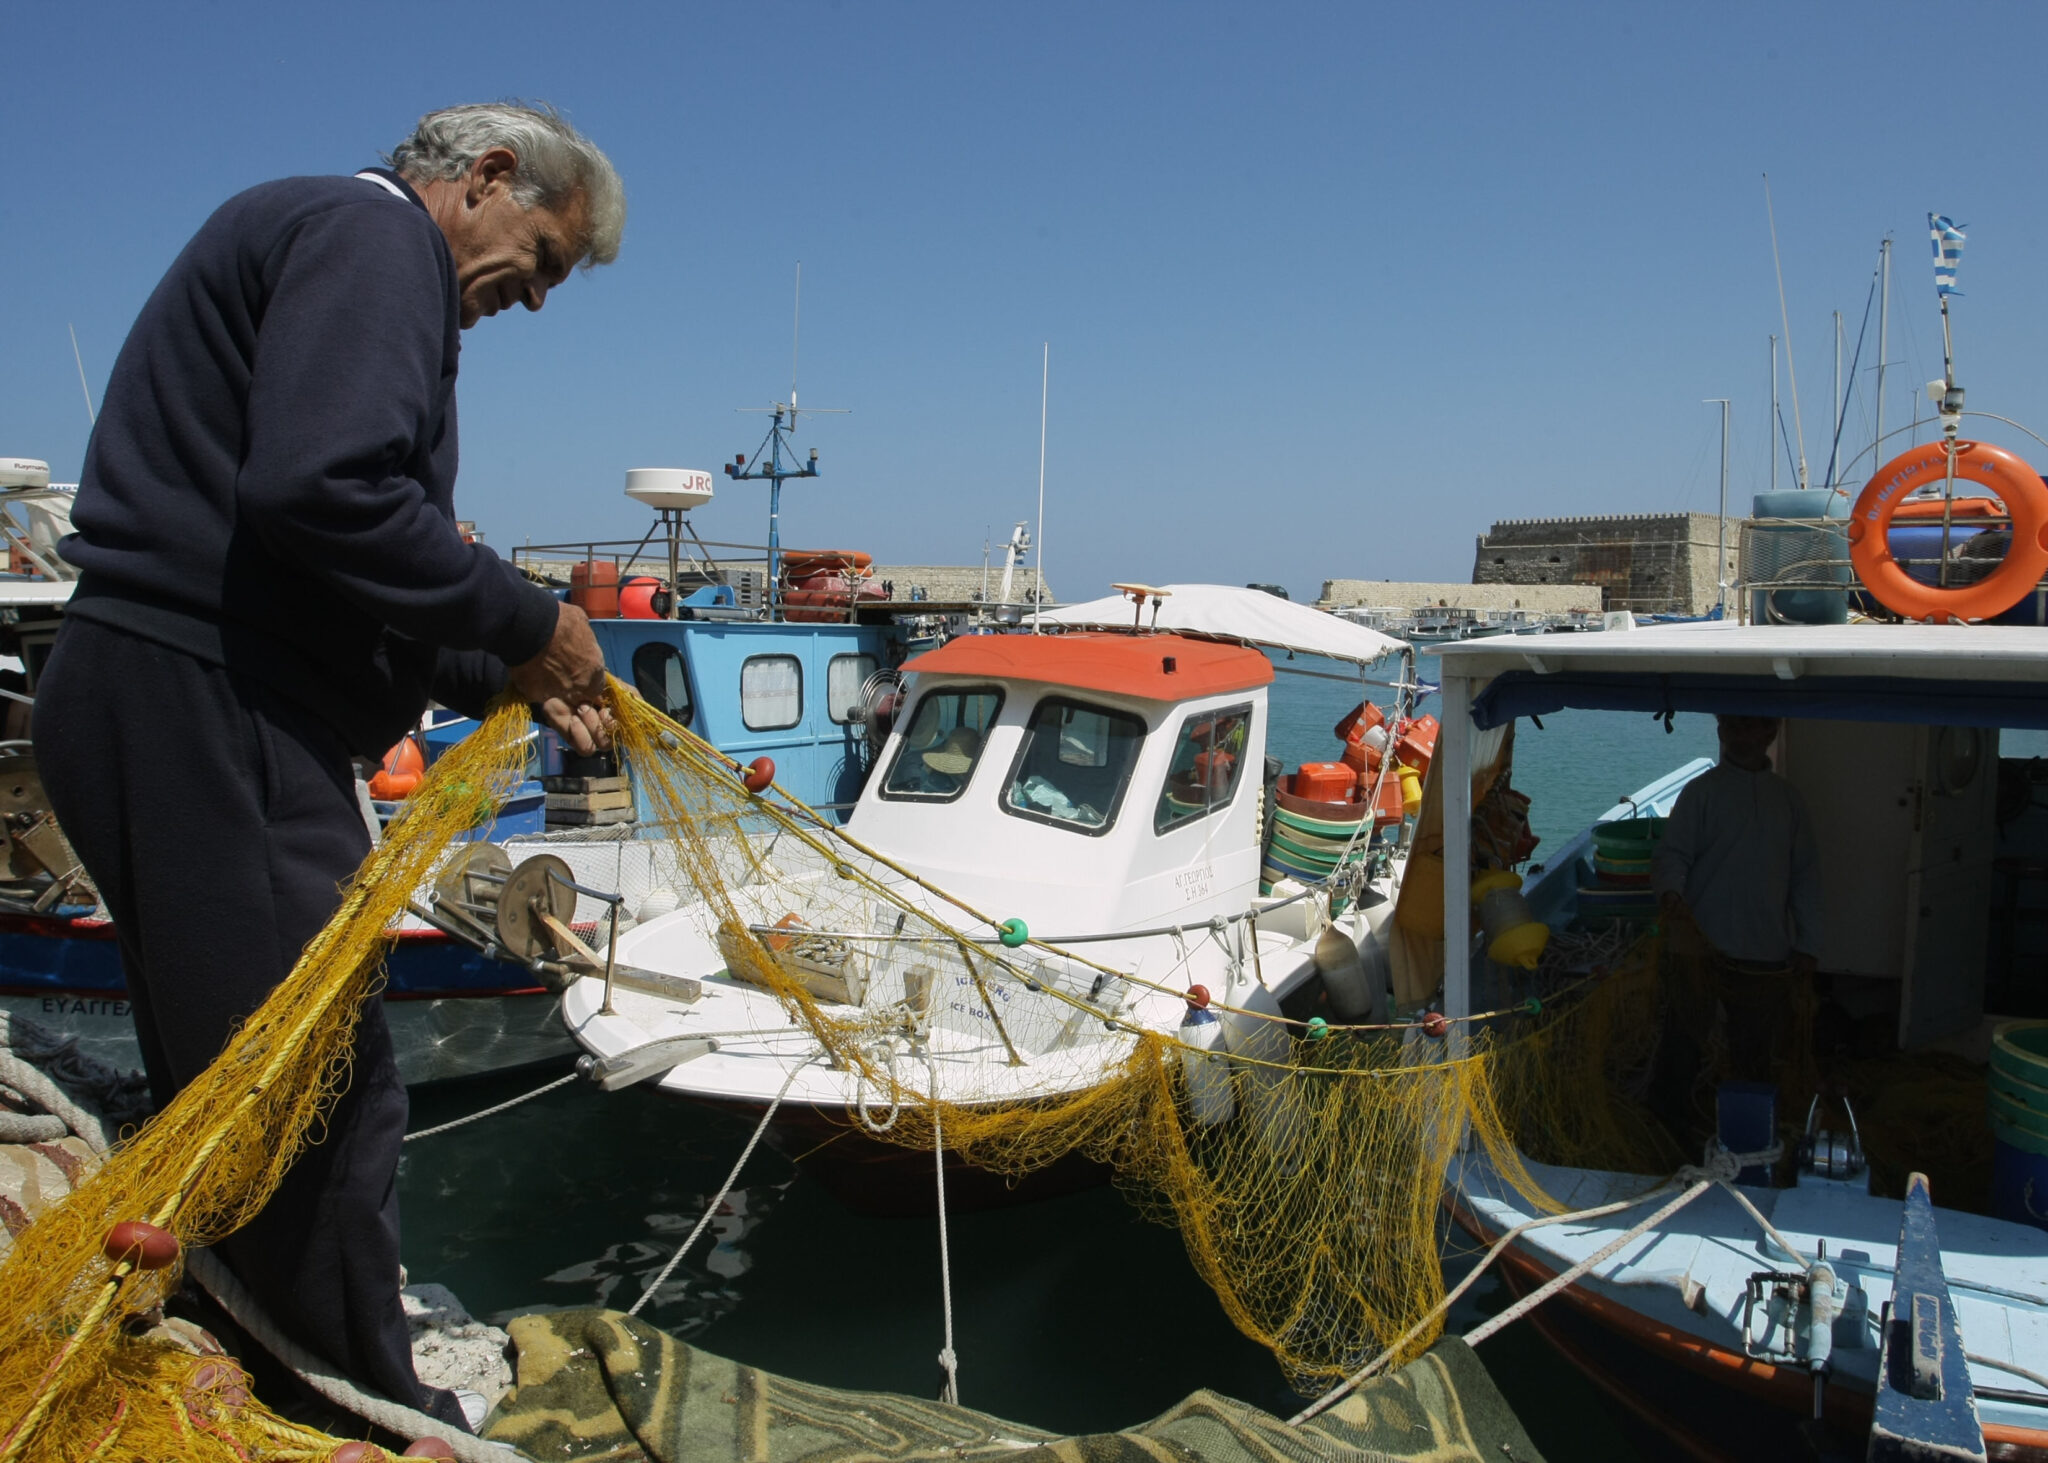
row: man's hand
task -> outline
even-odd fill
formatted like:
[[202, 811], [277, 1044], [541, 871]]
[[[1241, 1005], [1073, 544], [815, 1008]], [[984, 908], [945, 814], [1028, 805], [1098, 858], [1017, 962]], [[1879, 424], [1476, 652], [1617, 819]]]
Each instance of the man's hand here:
[[538, 707], [544, 719], [581, 754], [588, 754], [609, 744], [610, 715], [604, 708], [606, 667], [583, 610], [566, 602], [561, 604], [551, 641], [537, 656], [509, 670], [508, 683], [514, 692]]

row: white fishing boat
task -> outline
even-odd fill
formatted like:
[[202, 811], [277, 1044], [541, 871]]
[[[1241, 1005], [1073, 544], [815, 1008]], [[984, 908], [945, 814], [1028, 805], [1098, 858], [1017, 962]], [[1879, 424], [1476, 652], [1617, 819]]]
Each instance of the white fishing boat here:
[[[2012, 935], [2016, 901], [1994, 887], [2046, 864], [2048, 819], [2032, 817], [2024, 757], [2001, 758], [1999, 736], [2048, 730], [2048, 639], [2037, 630], [1955, 624], [1744, 625], [1700, 623], [1443, 647], [1444, 907], [1465, 908], [1474, 875], [1470, 827], [1474, 782], [1516, 720], [1571, 708], [1647, 713], [1713, 712], [1784, 718], [1773, 760], [1809, 807], [1825, 878], [1823, 978], [1858, 1036], [1855, 1085], [1878, 1095], [1858, 1108], [1841, 1100], [1847, 1077], [1817, 1091], [1777, 1092], [1775, 1113], [1729, 1084], [1720, 1089], [1720, 1128], [1700, 1171], [1681, 1179], [1530, 1162], [1536, 1184], [1565, 1209], [1613, 1211], [1518, 1234], [1502, 1254], [1502, 1271], [1519, 1294], [1561, 1275], [1570, 1281], [1535, 1320], [1618, 1397], [1654, 1424], [1713, 1418], [1673, 1444], [1698, 1457], [1783, 1449], [1801, 1418], [1861, 1438], [1887, 1382], [1948, 1403], [1952, 1457], [1972, 1456], [1974, 1427], [1991, 1457], [2048, 1457], [2048, 1145], [2029, 1149], [2028, 1125], [2048, 1132], [2048, 1052], [2040, 1027], [1999, 1023], [2020, 987], [1986, 984], [1987, 951]], [[1489, 1245], [1543, 1215], [1475, 1148], [1452, 1171], [1447, 1203], [1468, 1235]], [[1551, 859], [1525, 890], [1532, 911], [1560, 931], [1596, 917], [1599, 854], [1591, 830]], [[1530, 990], [1530, 973], [1492, 964], [1480, 939], [1447, 943], [1442, 998], [1448, 1018], [1507, 1006]], [[1908, 1083], [1917, 1054], [1941, 1049], [1981, 1064], [1996, 1033], [2006, 1064], [1969, 1107], [1929, 1109]], [[1933, 1174], [1931, 1222], [1948, 1288], [1905, 1294], [1908, 1171]], [[1669, 810], [1683, 786], [1710, 764], [1691, 762], [1611, 811], [1621, 830]], [[1943, 1177], [1961, 1148], [1990, 1149], [1992, 1115], [2002, 1115], [1990, 1196]], [[1717, 1174], [1714, 1154], [1758, 1154], [1789, 1136], [1775, 1175], [1752, 1156]], [[1919, 1373], [1882, 1373], [1882, 1356], [1920, 1347]], [[1702, 1183], [1689, 1203], [1642, 1227], [1704, 1174], [1734, 1181]], [[2032, 1059], [2033, 1083], [2010, 1075]]]
[[[612, 1081], [656, 1073], [662, 1091], [759, 1112], [781, 1102], [773, 1131], [798, 1151], [894, 1123], [898, 1106], [924, 1096], [971, 1107], [1055, 1102], [1105, 1080], [1144, 1032], [1181, 1033], [1241, 1055], [1287, 1044], [1282, 1018], [1363, 1019], [1385, 1003], [1378, 939], [1403, 869], [1400, 798], [1358, 807], [1345, 834], [1327, 839], [1328, 877], [1311, 888], [1267, 863], [1267, 802], [1278, 792], [1267, 752], [1269, 649], [1348, 664], [1366, 694], [1368, 669], [1406, 650], [1386, 636], [1248, 588], [1130, 586], [1133, 595], [1043, 613], [1038, 632], [963, 636], [904, 665], [903, 710], [843, 831], [820, 827], [811, 857], [794, 840], [752, 856], [722, 901], [699, 897], [619, 938], [616, 963], [647, 976], [694, 983], [681, 995], [586, 977], [564, 994], [564, 1023]], [[906, 1180], [875, 1146], [837, 1140], [824, 1150], [824, 1176], [870, 1208], [930, 1206], [931, 1157]], [[732, 972], [734, 916], [809, 988], [826, 1020], [858, 1032], [860, 1063], [835, 1062], [806, 1018], [780, 995]], [[848, 871], [856, 866], [875, 892], [849, 893]], [[1407, 709], [1412, 673], [1393, 683]]]

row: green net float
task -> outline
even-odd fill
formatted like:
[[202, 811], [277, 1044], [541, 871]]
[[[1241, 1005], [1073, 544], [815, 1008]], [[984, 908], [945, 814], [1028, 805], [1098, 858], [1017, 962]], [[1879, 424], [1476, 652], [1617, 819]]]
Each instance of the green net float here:
[[999, 941], [1002, 946], [1013, 949], [1020, 947], [1027, 943], [1030, 937], [1027, 924], [1021, 919], [1013, 917], [1004, 921], [997, 926]]
[[1324, 1039], [1330, 1034], [1330, 1029], [1325, 1019], [1319, 1016], [1313, 1016], [1306, 1022], [1306, 1039], [1313, 1041]]

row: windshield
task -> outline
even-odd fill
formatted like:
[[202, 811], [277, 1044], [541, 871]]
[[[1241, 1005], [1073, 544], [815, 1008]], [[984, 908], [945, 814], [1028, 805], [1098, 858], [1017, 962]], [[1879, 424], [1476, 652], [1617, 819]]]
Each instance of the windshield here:
[[930, 692], [919, 701], [881, 790], [882, 798], [948, 801], [958, 797], [969, 783], [1002, 702], [1001, 692], [992, 688], [952, 688]]
[[1145, 723], [1137, 716], [1055, 697], [1043, 701], [1034, 709], [1003, 803], [1005, 811], [1020, 817], [1074, 827], [1092, 834], [1104, 832], [1113, 823], [1145, 736]]

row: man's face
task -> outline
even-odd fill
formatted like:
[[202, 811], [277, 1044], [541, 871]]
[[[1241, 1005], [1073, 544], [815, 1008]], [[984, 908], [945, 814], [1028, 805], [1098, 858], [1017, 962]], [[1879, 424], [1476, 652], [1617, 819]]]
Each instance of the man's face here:
[[1768, 764], [1768, 751], [1779, 730], [1779, 722], [1774, 718], [1724, 715], [1717, 718], [1717, 727], [1723, 759], [1738, 767], [1751, 771], [1760, 770]]
[[562, 282], [581, 257], [586, 224], [584, 199], [578, 194], [563, 209], [524, 208], [512, 197], [511, 184], [516, 158], [501, 148], [479, 158], [465, 179], [431, 186], [430, 209], [448, 241], [456, 266], [461, 299], [460, 324], [465, 331], [481, 319], [520, 304], [533, 311], [541, 309], [550, 290]]

